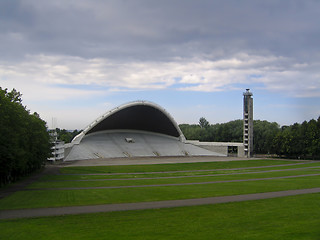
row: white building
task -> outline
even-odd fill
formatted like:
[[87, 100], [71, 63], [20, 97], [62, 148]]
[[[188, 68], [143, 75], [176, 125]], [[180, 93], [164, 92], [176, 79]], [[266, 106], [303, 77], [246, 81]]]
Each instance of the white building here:
[[59, 161], [63, 161], [64, 157], [64, 142], [57, 139], [57, 132], [54, 130], [50, 131], [50, 132], [52, 147], [51, 146], [52, 153], [52, 155], [49, 159], [48, 157], [48, 161], [52, 162]]

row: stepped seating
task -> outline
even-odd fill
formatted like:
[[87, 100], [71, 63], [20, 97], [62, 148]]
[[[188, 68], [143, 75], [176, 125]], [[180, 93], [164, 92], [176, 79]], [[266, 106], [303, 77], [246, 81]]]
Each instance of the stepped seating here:
[[65, 161], [86, 159], [108, 158], [131, 157], [148, 157], [171, 156], [226, 156], [193, 145], [184, 143], [173, 137], [161, 134], [139, 131], [127, 131], [123, 130], [121, 131], [105, 131], [86, 135], [79, 144], [75, 144], [66, 158]]

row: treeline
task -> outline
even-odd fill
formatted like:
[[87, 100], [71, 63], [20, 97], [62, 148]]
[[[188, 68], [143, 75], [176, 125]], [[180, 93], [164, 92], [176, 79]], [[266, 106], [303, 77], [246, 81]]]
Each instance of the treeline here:
[[[308, 122], [306, 121], [301, 124], [296, 123], [290, 126], [285, 126], [281, 127], [276, 122], [272, 122], [257, 120], [254, 121], [254, 154], [276, 154], [281, 157], [306, 158], [310, 158], [314, 159], [320, 157], [320, 116], [317, 121], [313, 119]], [[212, 142], [243, 142], [243, 120], [236, 120], [220, 124], [211, 124], [204, 118], [200, 118], [199, 123], [191, 125], [187, 124], [181, 124], [180, 127], [185, 136], [189, 140], [196, 140]]]
[[70, 143], [75, 136], [79, 134], [82, 130], [78, 131], [79, 130], [69, 131], [65, 129], [56, 128], [57, 136], [58, 140], [64, 141], [66, 143]]
[[286, 126], [282, 127], [280, 132], [277, 134], [273, 140], [273, 152], [281, 156], [287, 156], [297, 158], [303, 158], [320, 159], [320, 117], [316, 120], [312, 119], [309, 122], [305, 121], [301, 124], [296, 123], [290, 126]]
[[45, 163], [51, 152], [50, 147], [49, 135], [47, 130], [46, 123], [41, 119], [37, 113], [30, 114], [30, 113], [22, 103], [21, 94], [14, 89], [10, 92], [6, 89], [0, 88], [0, 186], [12, 182], [41, 168]]
[[183, 124], [179, 125], [187, 140], [197, 140], [205, 142], [242, 142], [242, 137], [243, 131], [242, 120], [237, 120], [226, 123], [220, 124], [216, 124], [212, 125], [203, 118], [199, 119], [199, 124], [195, 124], [191, 125], [187, 124]]

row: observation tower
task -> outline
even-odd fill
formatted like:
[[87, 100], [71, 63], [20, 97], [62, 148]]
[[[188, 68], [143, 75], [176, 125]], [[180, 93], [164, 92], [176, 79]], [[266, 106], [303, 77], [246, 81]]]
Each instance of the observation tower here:
[[252, 157], [253, 153], [253, 97], [252, 99], [253, 94], [250, 91], [250, 89], [246, 89], [246, 92], [243, 93], [244, 98], [243, 111], [243, 132], [244, 130], [243, 135], [244, 153], [245, 157], [249, 157], [248, 158]]

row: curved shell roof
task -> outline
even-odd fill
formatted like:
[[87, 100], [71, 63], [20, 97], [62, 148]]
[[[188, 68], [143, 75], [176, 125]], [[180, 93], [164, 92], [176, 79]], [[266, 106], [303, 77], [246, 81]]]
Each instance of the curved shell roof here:
[[170, 136], [177, 138], [181, 141], [186, 140], [181, 130], [178, 125], [169, 113], [164, 109], [158, 105], [154, 103], [146, 101], [134, 101], [120, 106], [111, 110], [100, 117], [94, 121], [89, 125], [78, 135], [72, 140], [72, 144], [79, 144], [84, 136], [88, 134], [104, 131], [113, 130], [132, 130], [145, 131], [162, 134]]

